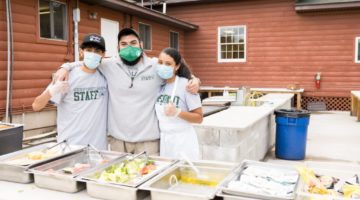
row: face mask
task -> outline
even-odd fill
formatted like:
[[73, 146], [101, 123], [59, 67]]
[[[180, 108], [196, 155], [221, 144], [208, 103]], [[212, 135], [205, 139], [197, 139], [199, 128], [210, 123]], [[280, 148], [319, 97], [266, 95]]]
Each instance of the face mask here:
[[88, 67], [90, 69], [95, 69], [99, 66], [102, 56], [99, 55], [95, 53], [91, 52], [89, 52], [85, 51], [84, 54], [84, 62], [87, 68]]
[[173, 67], [172, 67], [165, 65], [158, 64], [156, 70], [157, 74], [163, 79], [168, 79], [172, 77], [174, 72], [173, 69], [174, 71]]
[[136, 64], [137, 64], [141, 57], [142, 53], [142, 49], [138, 47], [134, 47], [129, 45], [129, 46], [126, 47], [120, 50], [119, 53], [120, 58], [122, 59], [125, 64], [132, 66]]

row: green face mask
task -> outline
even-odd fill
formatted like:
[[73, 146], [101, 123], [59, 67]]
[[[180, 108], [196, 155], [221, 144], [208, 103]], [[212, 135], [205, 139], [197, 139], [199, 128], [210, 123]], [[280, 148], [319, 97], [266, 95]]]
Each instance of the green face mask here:
[[138, 47], [134, 47], [129, 45], [125, 48], [121, 49], [119, 52], [119, 56], [123, 59], [130, 62], [134, 61], [140, 57], [142, 53], [142, 49]]

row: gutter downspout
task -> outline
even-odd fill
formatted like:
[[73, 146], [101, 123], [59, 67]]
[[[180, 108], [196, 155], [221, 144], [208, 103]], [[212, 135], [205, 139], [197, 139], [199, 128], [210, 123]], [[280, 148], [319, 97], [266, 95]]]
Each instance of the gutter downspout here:
[[164, 2], [163, 5], [163, 14], [166, 14], [167, 6], [166, 2]]
[[7, 82], [6, 103], [6, 107], [5, 122], [12, 122], [12, 90], [12, 81], [13, 51], [13, 43], [12, 26], [11, 5], [11, 4], [10, 0], [6, 0], [6, 8], [7, 28]]
[[77, 8], [73, 9], [73, 13], [74, 31], [74, 55], [75, 61], [79, 61], [79, 37], [78, 26], [78, 22], [80, 22], [80, 16], [79, 1], [77, 0], [76, 3], [76, 7]]

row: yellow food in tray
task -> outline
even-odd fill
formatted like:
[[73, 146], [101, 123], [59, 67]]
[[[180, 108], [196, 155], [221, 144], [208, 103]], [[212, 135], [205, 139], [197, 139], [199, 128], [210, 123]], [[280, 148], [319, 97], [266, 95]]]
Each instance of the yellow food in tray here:
[[319, 175], [314, 173], [313, 169], [308, 168], [304, 167], [298, 167], [297, 169], [301, 176], [305, 185], [304, 186], [305, 191], [311, 194], [321, 195], [325, 195], [325, 197], [311, 197], [310, 200], [327, 199], [341, 199], [345, 198], [356, 199], [360, 199], [360, 184], [359, 177], [356, 173], [353, 177], [340, 178], [344, 180], [327, 175]]
[[191, 184], [200, 185], [213, 186], [213, 187], [218, 185], [220, 181], [221, 180], [204, 179], [198, 178], [194, 176], [181, 176], [180, 181], [181, 182]]
[[55, 156], [58, 155], [56, 152], [48, 151], [44, 152], [38, 151], [34, 151], [36, 152], [32, 152], [27, 154], [27, 158], [31, 160], [44, 160]]
[[220, 176], [219, 176], [212, 174], [208, 174], [200, 176], [197, 175], [192, 169], [188, 168], [183, 168], [185, 169], [180, 169], [181, 173], [180, 177], [179, 178], [179, 182], [185, 183], [186, 184], [190, 184], [208, 186], [213, 187], [218, 185], [221, 181], [223, 178]]
[[308, 192], [315, 194], [320, 194], [324, 195], [331, 194], [331, 190], [330, 192], [321, 182], [315, 175], [314, 171], [311, 169], [304, 167], [297, 167], [297, 169], [300, 175], [305, 183], [307, 187]]
[[49, 150], [47, 151], [36, 151], [28, 153], [19, 157], [12, 158], [11, 160], [6, 161], [7, 164], [14, 165], [29, 165], [35, 163], [35, 162], [51, 158], [59, 155], [60, 153], [56, 151], [53, 151]]
[[355, 185], [345, 184], [342, 189], [343, 189], [344, 195], [344, 197], [349, 198], [359, 199], [360, 197], [360, 185]]
[[10, 128], [12, 128], [12, 126], [3, 124], [0, 124], [0, 130]]

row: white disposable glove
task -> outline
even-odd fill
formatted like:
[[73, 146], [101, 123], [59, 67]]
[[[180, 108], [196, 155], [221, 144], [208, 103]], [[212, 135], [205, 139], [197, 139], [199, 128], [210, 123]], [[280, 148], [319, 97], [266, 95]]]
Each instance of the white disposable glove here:
[[169, 117], [176, 117], [181, 113], [181, 109], [180, 108], [176, 108], [176, 106], [172, 103], [168, 103], [170, 104], [165, 105], [164, 110], [165, 115]]
[[48, 90], [49, 92], [52, 97], [55, 95], [59, 94], [59, 93], [63, 94], [67, 92], [69, 89], [69, 85], [67, 81], [57, 81], [53, 84], [51, 84], [48, 88]]
[[66, 63], [61, 66], [66, 66], [62, 68], [60, 68], [59, 71], [58, 69], [54, 75], [53, 73], [53, 80], [58, 81], [67, 81], [69, 77], [69, 70], [65, 67], [67, 66], [71, 66], [70, 64]]
[[198, 93], [200, 89], [200, 85], [201, 83], [199, 78], [194, 77], [188, 81], [186, 88], [189, 93], [190, 91], [190, 93], [195, 95], [198, 94]]

